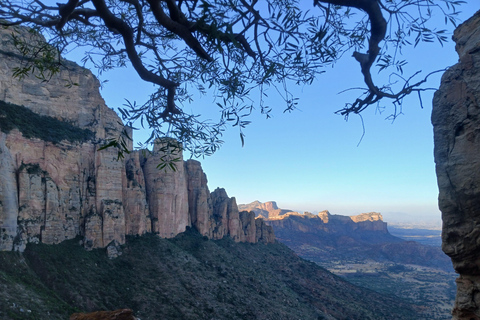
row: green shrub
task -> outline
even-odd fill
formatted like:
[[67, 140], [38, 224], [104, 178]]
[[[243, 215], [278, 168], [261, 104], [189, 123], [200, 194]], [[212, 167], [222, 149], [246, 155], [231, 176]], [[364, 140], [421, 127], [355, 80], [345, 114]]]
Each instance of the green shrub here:
[[11, 104], [4, 101], [0, 101], [0, 130], [5, 133], [8, 133], [16, 127], [26, 138], [38, 138], [42, 140], [51, 142], [55, 144], [63, 140], [74, 142], [84, 142], [93, 139], [95, 135], [91, 130], [86, 129], [82, 129], [68, 122], [62, 121], [52, 117], [40, 115], [23, 106]]

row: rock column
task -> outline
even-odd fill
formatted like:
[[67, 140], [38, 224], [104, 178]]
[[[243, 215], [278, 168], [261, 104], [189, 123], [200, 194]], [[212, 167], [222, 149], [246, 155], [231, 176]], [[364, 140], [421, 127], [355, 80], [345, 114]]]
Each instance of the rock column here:
[[432, 122], [434, 128], [435, 158], [439, 192], [439, 204], [443, 220], [442, 247], [445, 253], [451, 257], [455, 269], [460, 275], [457, 281], [457, 294], [452, 319], [480, 319], [480, 155], [480, 12], [455, 30], [454, 38], [460, 59], [458, 64], [452, 67], [444, 74], [440, 88], [435, 94], [433, 103]]

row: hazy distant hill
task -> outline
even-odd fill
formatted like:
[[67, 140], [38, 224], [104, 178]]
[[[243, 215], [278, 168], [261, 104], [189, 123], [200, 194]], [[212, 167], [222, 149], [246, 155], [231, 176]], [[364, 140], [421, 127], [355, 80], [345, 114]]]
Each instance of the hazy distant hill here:
[[[316, 214], [307, 213], [303, 214], [289, 210], [281, 209], [273, 202], [261, 203], [257, 201], [247, 205], [239, 205], [239, 210], [250, 210], [267, 218], [265, 222], [273, 227], [277, 240], [284, 243], [302, 257], [316, 263], [353, 283], [386, 295], [392, 295], [416, 305], [419, 311], [413, 319], [445, 320], [451, 318], [451, 312], [455, 298], [455, 280], [457, 276], [453, 271], [451, 260], [441, 250], [439, 246], [424, 245], [414, 241], [406, 241], [390, 234], [381, 214], [373, 212], [352, 216], [331, 215], [327, 210]], [[424, 233], [414, 233], [415, 239], [420, 239], [417, 235], [431, 235]], [[403, 236], [407, 236], [408, 232], [401, 230]]]
[[441, 247], [442, 242], [441, 237], [441, 229], [431, 229], [408, 227], [408, 228], [401, 226], [389, 226], [389, 230], [392, 234], [405, 240], [414, 241], [418, 242], [422, 244], [434, 246]]
[[115, 259], [108, 259], [104, 249], [84, 250], [75, 239], [56, 245], [28, 245], [24, 253], [10, 252], [0, 252], [0, 320], [19, 319], [68, 319], [68, 315], [75, 311], [109, 310], [120, 308], [131, 308], [141, 320], [253, 319], [257, 320], [268, 319], [353, 319], [363, 320], [400, 319], [419, 319], [411, 305], [399, 299], [379, 294], [370, 290], [354, 286], [313, 263], [303, 260], [282, 244], [261, 244], [237, 243], [228, 238], [213, 241], [201, 236], [196, 230], [190, 230], [172, 239], [162, 239], [156, 236], [128, 237], [121, 256]]
[[326, 211], [315, 214], [307, 213], [303, 214], [289, 210], [279, 209], [274, 201], [263, 203], [256, 201], [249, 204], [238, 206], [240, 210], [250, 210], [265, 217], [267, 223], [273, 227], [276, 237], [279, 241], [284, 243], [304, 258], [317, 262], [337, 260], [350, 260], [354, 259], [419, 265], [438, 268], [448, 271], [452, 270], [450, 259], [437, 247], [428, 246], [412, 241], [406, 241], [390, 234], [381, 214], [373, 212], [352, 216], [333, 215]]

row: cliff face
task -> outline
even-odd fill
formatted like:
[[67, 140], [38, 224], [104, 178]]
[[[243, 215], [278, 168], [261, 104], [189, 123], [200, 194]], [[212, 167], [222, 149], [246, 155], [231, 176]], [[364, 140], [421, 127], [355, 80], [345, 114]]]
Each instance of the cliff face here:
[[477, 12], [473, 17], [457, 28], [454, 34], [454, 38], [460, 61], [443, 75], [440, 88], [434, 95], [432, 121], [434, 127], [435, 159], [439, 190], [439, 205], [443, 218], [442, 247], [445, 253], [451, 257], [455, 270], [461, 275], [457, 280], [457, 294], [453, 314], [455, 319], [480, 319], [480, 261], [479, 257], [480, 241], [480, 119], [480, 12]]
[[[166, 151], [160, 141], [151, 152], [133, 152], [118, 162], [115, 148], [98, 150], [109, 139], [119, 137], [125, 129], [115, 112], [106, 106], [99, 93], [99, 82], [90, 72], [68, 61], [64, 61], [62, 70], [48, 82], [42, 84], [34, 75], [20, 80], [12, 78], [14, 68], [20, 67], [22, 62], [16, 55], [16, 50], [10, 43], [10, 30], [1, 29], [0, 34], [2, 46], [0, 57], [0, 250], [23, 250], [27, 242], [41, 242], [52, 244], [83, 235], [85, 248], [107, 247], [110, 243], [116, 245], [125, 243], [125, 236], [153, 232], [162, 237], [173, 237], [189, 226], [194, 226], [204, 235], [214, 239], [230, 236], [237, 241], [259, 242], [265, 239], [256, 236], [258, 232], [254, 215], [240, 220], [235, 198], [229, 198], [223, 189], [221, 197], [216, 196], [219, 192], [210, 193], [207, 186], [207, 180], [199, 162], [191, 160], [179, 163], [176, 170], [158, 170], [157, 166]], [[65, 86], [65, 78], [79, 85]], [[173, 151], [175, 157], [182, 158], [182, 151]], [[25, 37], [31, 36], [23, 29], [18, 30]]]
[[314, 233], [319, 231], [332, 234], [345, 235], [351, 235], [352, 232], [360, 233], [364, 231], [368, 232], [372, 231], [381, 234], [388, 234], [387, 225], [384, 221], [381, 213], [372, 212], [353, 216], [333, 215], [327, 211], [323, 211], [317, 214], [305, 213], [300, 213], [285, 209], [279, 209], [276, 202], [272, 201], [264, 203], [257, 201], [251, 203], [239, 205], [240, 210], [246, 210], [254, 212], [258, 216], [266, 217], [265, 221], [275, 229], [288, 229], [295, 231]]

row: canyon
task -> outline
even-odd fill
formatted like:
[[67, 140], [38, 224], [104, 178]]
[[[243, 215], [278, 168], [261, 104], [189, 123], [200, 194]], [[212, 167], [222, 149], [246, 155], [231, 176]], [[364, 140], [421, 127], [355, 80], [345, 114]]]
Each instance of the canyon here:
[[350, 216], [332, 214], [327, 210], [314, 214], [307, 212], [301, 213], [286, 209], [279, 209], [275, 201], [264, 202], [255, 201], [248, 204], [240, 204], [238, 209], [255, 212], [258, 217], [263, 217], [266, 223], [273, 228], [277, 240], [285, 244], [302, 257], [308, 260], [323, 264], [341, 260], [343, 265], [355, 261], [374, 261], [378, 263], [392, 263], [409, 264], [434, 268], [447, 272], [452, 272], [450, 259], [437, 247], [423, 245], [413, 241], [406, 241], [389, 233], [387, 224], [380, 213], [373, 212]]
[[[307, 235], [333, 233], [343, 245], [362, 244], [366, 234], [369, 240], [388, 239], [395, 245], [401, 244], [389, 232], [379, 213], [368, 213], [351, 217], [333, 215], [326, 211], [313, 215], [279, 209], [274, 202], [249, 206], [237, 206], [236, 200], [220, 188], [210, 192], [201, 164], [194, 160], [183, 161], [183, 154], [177, 142], [167, 139], [157, 139], [152, 150], [142, 150], [126, 153], [120, 160], [117, 148], [100, 149], [108, 142], [132, 135], [132, 129], [123, 125], [115, 112], [106, 106], [99, 93], [100, 82], [89, 71], [63, 59], [60, 71], [47, 82], [41, 82], [33, 75], [18, 79], [11, 75], [25, 63], [11, 41], [11, 29], [0, 29], [0, 76], [0, 250], [24, 252], [29, 244], [58, 244], [77, 238], [84, 249], [106, 248], [110, 258], [119, 257], [127, 238], [153, 233], [162, 238], [173, 239], [186, 230], [197, 230], [203, 239], [229, 239], [241, 243], [275, 243], [274, 228], [280, 240], [286, 238], [285, 232]], [[479, 220], [480, 204], [480, 163], [478, 156], [480, 149], [480, 31], [480, 12], [457, 28], [454, 36], [460, 60], [444, 74], [440, 88], [435, 94], [432, 118], [435, 143], [435, 159], [439, 190], [439, 205], [443, 218], [442, 249], [450, 257], [457, 274], [457, 294], [453, 311], [453, 319], [480, 319], [480, 262], [478, 255], [480, 232]], [[43, 42], [41, 37], [18, 27], [15, 32], [34, 44]], [[157, 168], [166, 156], [180, 160], [174, 170]], [[422, 260], [422, 249], [418, 247], [407, 254]], [[132, 149], [132, 141], [126, 138], [127, 148]], [[394, 252], [393, 247], [385, 247], [385, 253]]]
[[[132, 135], [132, 129], [123, 125], [116, 113], [106, 106], [99, 92], [100, 83], [91, 72], [69, 61], [62, 60], [60, 71], [47, 82], [40, 82], [34, 74], [20, 78], [11, 77], [30, 57], [19, 57], [10, 32], [14, 32], [34, 44], [43, 42], [42, 37], [21, 28], [0, 29], [2, 48], [0, 52], [0, 182], [0, 250], [12, 250], [23, 251], [28, 243], [54, 244], [81, 236], [85, 249], [109, 247], [108, 253], [113, 257], [119, 255], [119, 245], [125, 244], [125, 236], [152, 233], [165, 238], [171, 238], [191, 227], [197, 228], [202, 235], [212, 239], [220, 239], [227, 235], [236, 241], [272, 243], [275, 239], [271, 228], [248, 212], [239, 212], [235, 198], [229, 197], [223, 188], [209, 192], [206, 176], [199, 162], [194, 160], [183, 161], [181, 145], [170, 139], [157, 139], [152, 150], [137, 150], [119, 157], [119, 150], [114, 147], [102, 149], [110, 141], [122, 138], [129, 150], [133, 150]], [[157, 168], [166, 158], [179, 160], [174, 167]]]

